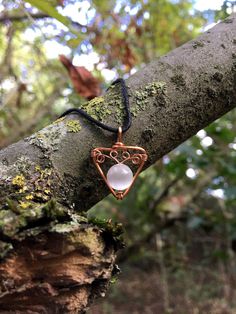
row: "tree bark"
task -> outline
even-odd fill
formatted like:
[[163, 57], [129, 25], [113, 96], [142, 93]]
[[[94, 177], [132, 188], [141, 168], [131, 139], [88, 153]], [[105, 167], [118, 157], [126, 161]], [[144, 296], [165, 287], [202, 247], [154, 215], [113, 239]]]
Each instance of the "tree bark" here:
[[[65, 313], [82, 313], [88, 305], [91, 297], [101, 290], [101, 282], [106, 285], [112, 273], [120, 232], [108, 223], [101, 226], [84, 220], [77, 214], [84, 212], [108, 194], [108, 190], [92, 164], [90, 154], [92, 148], [104, 146], [110, 147], [114, 142], [114, 137], [75, 115], [59, 120], [33, 135], [10, 146], [0, 152], [0, 194], [1, 236], [2, 274], [0, 303], [5, 312], [27, 313], [25, 309], [38, 313], [56, 313], [61, 310]], [[139, 145], [147, 150], [149, 158], [145, 167], [149, 166], [162, 156], [167, 153], [193, 135], [198, 131], [236, 106], [236, 16], [233, 15], [196, 39], [152, 62], [127, 80], [129, 89], [131, 109], [134, 117], [132, 126], [123, 139], [127, 145]], [[119, 125], [122, 120], [122, 101], [118, 86], [109, 89], [105, 95], [88, 102], [86, 110], [111, 125]], [[88, 234], [92, 233], [92, 241]]]

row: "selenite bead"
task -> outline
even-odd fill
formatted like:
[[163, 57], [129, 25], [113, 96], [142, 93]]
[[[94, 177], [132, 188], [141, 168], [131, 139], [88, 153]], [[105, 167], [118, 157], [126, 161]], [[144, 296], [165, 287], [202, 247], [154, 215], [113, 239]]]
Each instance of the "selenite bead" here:
[[117, 165], [113, 165], [108, 171], [107, 176], [107, 180], [110, 186], [114, 189], [119, 191], [127, 189], [131, 184], [133, 180], [133, 174], [131, 170], [127, 165], [121, 164], [115, 164]]

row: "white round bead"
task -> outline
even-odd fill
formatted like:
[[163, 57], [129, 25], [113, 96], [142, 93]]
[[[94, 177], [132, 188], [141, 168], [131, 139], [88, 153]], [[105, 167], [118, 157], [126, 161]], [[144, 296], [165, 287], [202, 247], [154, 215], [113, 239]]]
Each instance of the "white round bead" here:
[[117, 165], [113, 165], [108, 171], [107, 176], [107, 180], [109, 184], [113, 189], [118, 190], [118, 191], [127, 189], [131, 184], [133, 180], [133, 174], [131, 170], [127, 165], [121, 164], [115, 164]]

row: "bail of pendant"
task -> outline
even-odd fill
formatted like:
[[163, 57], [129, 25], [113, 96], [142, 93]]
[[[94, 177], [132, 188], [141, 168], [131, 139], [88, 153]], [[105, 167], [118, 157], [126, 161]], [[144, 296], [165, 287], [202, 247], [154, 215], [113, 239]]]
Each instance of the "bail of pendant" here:
[[123, 145], [122, 140], [122, 128], [120, 127], [118, 127], [118, 132], [116, 145]]

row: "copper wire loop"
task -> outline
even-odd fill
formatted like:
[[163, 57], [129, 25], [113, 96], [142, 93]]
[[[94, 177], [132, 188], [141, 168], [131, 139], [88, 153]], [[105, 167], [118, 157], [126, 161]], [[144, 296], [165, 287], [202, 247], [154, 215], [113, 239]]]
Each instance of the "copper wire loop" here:
[[[125, 146], [122, 142], [122, 130], [119, 126], [118, 133], [117, 142], [110, 148], [103, 147], [99, 147], [92, 150], [91, 155], [93, 159], [94, 163], [100, 174], [106, 183], [108, 187], [112, 193], [118, 200], [122, 200], [127, 193], [128, 193], [136, 179], [148, 157], [146, 152], [143, 148], [136, 146]], [[100, 164], [104, 163], [106, 159], [110, 159], [117, 163], [124, 163], [130, 160], [134, 165], [138, 165], [138, 169], [134, 175], [133, 180], [130, 186], [126, 190], [122, 191], [116, 191], [110, 186], [104, 173], [100, 166]]]

